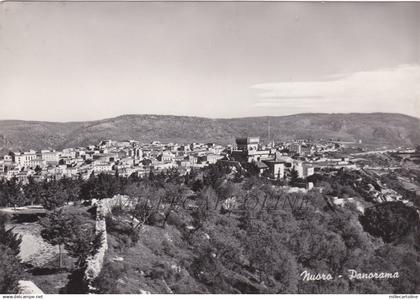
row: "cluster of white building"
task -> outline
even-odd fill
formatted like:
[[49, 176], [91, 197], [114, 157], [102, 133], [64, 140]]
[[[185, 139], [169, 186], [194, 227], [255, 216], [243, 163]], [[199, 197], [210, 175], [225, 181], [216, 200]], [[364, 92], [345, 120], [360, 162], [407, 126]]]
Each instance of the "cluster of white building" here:
[[356, 164], [351, 161], [350, 157], [337, 154], [342, 146], [334, 142], [314, 142], [310, 143], [302, 140], [282, 143], [277, 145], [272, 143], [266, 146], [261, 145], [259, 137], [249, 137], [247, 138], [237, 138], [236, 141], [237, 146], [230, 151], [228, 155], [229, 160], [237, 161], [243, 163], [249, 163], [253, 164], [258, 168], [261, 175], [265, 175], [273, 179], [283, 179], [287, 173], [291, 173], [292, 170], [296, 171], [299, 178], [305, 178], [312, 175], [318, 170], [324, 169], [357, 168]]
[[69, 177], [81, 177], [86, 179], [93, 173], [117, 173], [122, 176], [129, 176], [134, 173], [143, 176], [151, 171], [158, 172], [173, 168], [178, 168], [182, 174], [194, 168], [201, 168], [219, 161], [232, 165], [243, 166], [247, 164], [254, 164], [259, 170], [260, 174], [275, 179], [283, 179], [293, 168], [301, 179], [313, 174], [318, 169], [329, 167], [338, 168], [356, 166], [347, 158], [332, 158], [327, 156], [328, 152], [335, 152], [340, 147], [333, 143], [309, 143], [302, 141], [296, 141], [277, 144], [261, 145], [259, 137], [236, 138], [236, 146], [223, 146], [212, 143], [199, 143], [183, 144], [154, 142], [145, 144], [134, 140], [122, 141], [105, 140], [96, 145], [92, 145], [85, 147], [67, 148], [60, 151], [52, 150], [17, 152], [11, 152], [0, 160], [0, 177], [8, 179], [14, 177], [24, 180], [31, 176], [37, 179]]
[[41, 179], [50, 177], [59, 178], [64, 176], [88, 178], [92, 173], [114, 173], [118, 171], [119, 175], [128, 176], [135, 172], [141, 175], [154, 171], [160, 171], [171, 168], [179, 168], [185, 171], [194, 167], [200, 168], [209, 164], [213, 164], [224, 157], [221, 153], [225, 148], [212, 143], [173, 144], [173, 143], [164, 144], [156, 141], [149, 144], [141, 144], [137, 141], [132, 140], [119, 142], [120, 141], [105, 140], [96, 145], [74, 148], [69, 148], [59, 151], [51, 150], [12, 152], [0, 159], [0, 176], [9, 179], [13, 177], [24, 179], [30, 176]]

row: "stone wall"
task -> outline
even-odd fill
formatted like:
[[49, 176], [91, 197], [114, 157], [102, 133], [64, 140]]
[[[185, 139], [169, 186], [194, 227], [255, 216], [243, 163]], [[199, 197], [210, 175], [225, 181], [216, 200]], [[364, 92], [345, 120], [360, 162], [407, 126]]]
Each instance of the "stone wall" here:
[[87, 259], [87, 268], [85, 272], [85, 275], [88, 281], [90, 282], [98, 276], [102, 269], [106, 252], [108, 248], [106, 225], [105, 217], [112, 211], [112, 207], [119, 204], [123, 206], [129, 204], [128, 197], [119, 195], [117, 195], [112, 198], [107, 198], [100, 200], [92, 200], [92, 204], [96, 205], [97, 209], [96, 214], [96, 233], [102, 233], [102, 243], [97, 253], [93, 256]]

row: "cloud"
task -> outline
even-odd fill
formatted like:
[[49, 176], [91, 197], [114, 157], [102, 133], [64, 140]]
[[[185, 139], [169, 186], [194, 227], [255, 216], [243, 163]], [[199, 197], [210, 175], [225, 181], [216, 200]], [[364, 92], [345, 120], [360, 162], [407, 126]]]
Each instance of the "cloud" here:
[[321, 81], [264, 83], [253, 85], [252, 89], [257, 90], [258, 100], [254, 103], [254, 107], [272, 107], [296, 110], [295, 113], [304, 112], [391, 112], [408, 114], [420, 117], [420, 65], [414, 65], [402, 65], [392, 68], [346, 74], [332, 75], [325, 78]]

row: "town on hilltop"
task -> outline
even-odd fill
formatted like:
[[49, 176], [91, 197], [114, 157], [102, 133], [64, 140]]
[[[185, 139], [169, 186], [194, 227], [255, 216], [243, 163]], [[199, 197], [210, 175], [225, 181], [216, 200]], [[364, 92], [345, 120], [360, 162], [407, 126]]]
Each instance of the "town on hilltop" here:
[[420, 2], [344, 1], [155, 1], [70, 1], [23, 5], [14, 1], [2, 1], [0, 8], [0, 291], [1, 299], [43, 299], [43, 295], [171, 294], [184, 295], [297, 294], [308, 297], [314, 294], [382, 294], [394, 299], [419, 299], [420, 289]]
[[[417, 264], [413, 262], [420, 247], [420, 147], [369, 148], [360, 140], [353, 142], [334, 140], [292, 140], [284, 142], [262, 142], [259, 137], [238, 137], [234, 145], [207, 143], [176, 144], [172, 143], [104, 140], [95, 145], [57, 150], [11, 152], [0, 159], [0, 236], [0, 240], [13, 251], [2, 259], [9, 267], [10, 283], [0, 281], [0, 286], [8, 293], [91, 293], [285, 293], [400, 292], [400, 282], [383, 286], [380, 281], [345, 283], [337, 286], [333, 281], [333, 274], [344, 276], [346, 268], [357, 272], [360, 277], [368, 277], [378, 266], [401, 272], [379, 272], [378, 277], [397, 277], [404, 272], [408, 280], [404, 290], [413, 294], [418, 288]], [[324, 278], [332, 281], [314, 290], [315, 284]], [[304, 273], [306, 278], [300, 279], [299, 273]], [[318, 273], [318, 268], [330, 271]]]
[[[378, 165], [373, 161], [363, 158], [369, 155], [391, 154], [399, 159], [413, 157], [416, 162], [419, 156], [415, 148], [398, 148], [383, 150], [369, 150], [362, 147], [362, 141], [353, 142], [326, 140], [294, 140], [286, 142], [262, 144], [259, 137], [236, 138], [236, 144], [224, 146], [213, 143], [195, 143], [185, 144], [163, 143], [156, 141], [147, 144], [134, 140], [120, 141], [104, 140], [95, 145], [90, 145], [86, 147], [66, 148], [60, 151], [52, 149], [47, 149], [39, 151], [32, 150], [21, 152], [11, 152], [0, 159], [0, 178], [9, 180], [13, 178], [24, 184], [31, 178], [39, 182], [52, 179], [57, 180], [64, 177], [88, 179], [92, 175], [103, 173], [128, 177], [133, 174], [142, 177], [151, 174], [163, 173], [175, 169], [182, 175], [189, 172], [193, 169], [200, 169], [217, 163], [229, 166], [236, 170], [243, 169], [251, 170], [262, 176], [272, 180], [289, 180], [293, 175], [298, 179], [305, 179], [319, 172], [334, 171], [341, 169], [380, 171], [388, 171], [400, 167], [397, 162], [392, 165]], [[313, 184], [302, 184], [305, 180], [301, 180], [299, 186], [305, 188], [311, 188]]]

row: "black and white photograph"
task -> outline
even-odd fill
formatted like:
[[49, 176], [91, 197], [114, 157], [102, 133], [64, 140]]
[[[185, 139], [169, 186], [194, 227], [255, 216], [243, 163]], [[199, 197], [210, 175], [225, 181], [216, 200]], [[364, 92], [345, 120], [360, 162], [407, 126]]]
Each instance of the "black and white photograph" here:
[[377, 295], [394, 299], [418, 299], [420, 292], [420, 2], [146, 1], [5, 1], [0, 1], [0, 294], [1, 298], [28, 299], [56, 298], [62, 295], [157, 294], [259, 294], [300, 295], [326, 294]]

